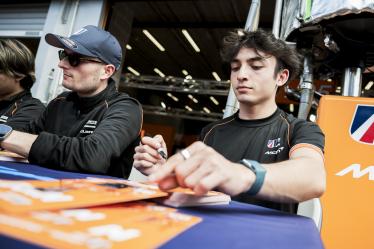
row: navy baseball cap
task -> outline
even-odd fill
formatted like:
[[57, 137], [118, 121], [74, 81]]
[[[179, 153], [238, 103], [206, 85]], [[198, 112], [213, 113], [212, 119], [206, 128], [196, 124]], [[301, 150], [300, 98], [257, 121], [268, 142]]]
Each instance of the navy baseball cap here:
[[99, 58], [102, 61], [108, 64], [113, 64], [118, 71], [121, 63], [122, 54], [122, 50], [120, 45], [117, 39], [113, 35], [108, 32], [97, 27], [92, 25], [88, 25], [73, 34], [69, 37], [64, 37], [59, 35], [48, 33], [45, 37], [46, 42], [51, 45], [59, 48], [68, 49], [76, 53], [91, 57]]

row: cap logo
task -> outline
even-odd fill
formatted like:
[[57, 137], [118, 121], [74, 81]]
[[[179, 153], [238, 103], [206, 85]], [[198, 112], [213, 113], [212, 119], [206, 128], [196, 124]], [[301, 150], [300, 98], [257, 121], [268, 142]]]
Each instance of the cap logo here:
[[79, 29], [81, 30], [76, 31], [73, 35], [79, 35], [87, 31], [87, 29], [83, 28]]
[[71, 48], [75, 48], [76, 50], [77, 46], [76, 43], [72, 40], [68, 39], [70, 38], [61, 37], [61, 41], [62, 39], [63, 41], [67, 46]]

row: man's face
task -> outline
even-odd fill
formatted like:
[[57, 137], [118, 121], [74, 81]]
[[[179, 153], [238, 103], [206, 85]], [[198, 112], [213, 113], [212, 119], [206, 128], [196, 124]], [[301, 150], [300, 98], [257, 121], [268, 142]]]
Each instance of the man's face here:
[[14, 78], [7, 75], [3, 73], [0, 73], [0, 99], [5, 99], [6, 97], [11, 96], [17, 91], [17, 83], [19, 88], [19, 81], [18, 81]]
[[233, 89], [240, 104], [257, 105], [271, 101], [275, 101], [277, 86], [283, 85], [287, 79], [285, 80], [281, 77], [282, 73], [277, 73], [275, 76], [276, 60], [275, 56], [268, 55], [260, 51], [257, 52], [262, 56], [259, 56], [253, 48], [241, 48], [236, 56], [231, 63], [231, 76], [230, 78]]
[[80, 61], [79, 65], [73, 67], [69, 62], [67, 58], [60, 60], [58, 65], [63, 71], [63, 80], [62, 85], [66, 88], [73, 91], [78, 93], [79, 96], [86, 97], [93, 96], [105, 89], [107, 85], [107, 81], [103, 79], [103, 75], [105, 71], [105, 64], [97, 62], [88, 60], [84, 60]]

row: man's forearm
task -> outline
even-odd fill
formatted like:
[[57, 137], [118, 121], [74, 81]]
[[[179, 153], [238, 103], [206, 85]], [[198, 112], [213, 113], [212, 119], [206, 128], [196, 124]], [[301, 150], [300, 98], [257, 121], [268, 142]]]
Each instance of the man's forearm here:
[[309, 199], [318, 197], [324, 193], [326, 181], [323, 160], [319, 155], [310, 151], [304, 151], [308, 149], [300, 149], [293, 154], [299, 154], [297, 157], [281, 162], [266, 165], [262, 165], [267, 168], [264, 186], [256, 197], [268, 200], [280, 202], [301, 202]]
[[33, 134], [26, 133], [17, 131], [12, 131], [12, 132], [5, 140], [1, 142], [1, 147], [6, 150], [12, 152], [16, 153], [27, 158], [29, 154], [32, 145], [38, 136]]

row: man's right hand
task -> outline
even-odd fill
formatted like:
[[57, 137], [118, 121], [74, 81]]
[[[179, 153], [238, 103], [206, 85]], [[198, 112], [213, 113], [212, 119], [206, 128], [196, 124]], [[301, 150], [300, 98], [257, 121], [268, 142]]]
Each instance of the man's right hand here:
[[157, 149], [163, 148], [166, 153], [167, 151], [165, 141], [161, 135], [157, 135], [152, 138], [146, 136], [141, 139], [140, 145], [135, 148], [134, 160], [133, 165], [136, 169], [143, 173], [143, 174], [148, 175], [152, 173], [160, 167], [166, 160], [158, 153]]

